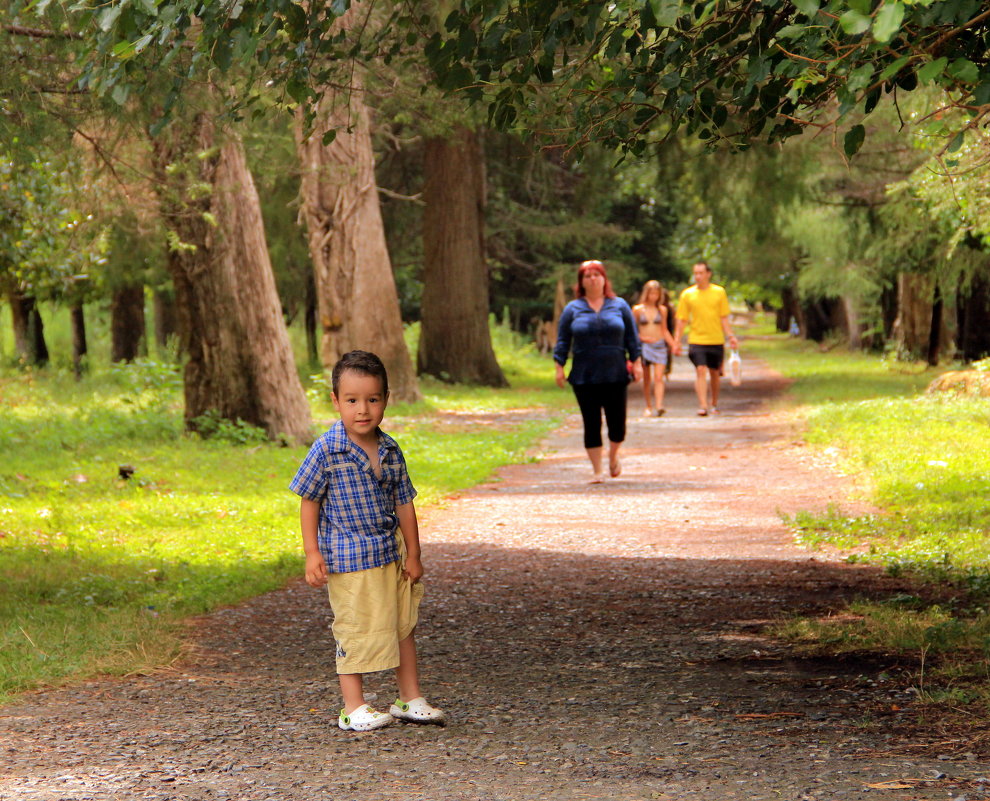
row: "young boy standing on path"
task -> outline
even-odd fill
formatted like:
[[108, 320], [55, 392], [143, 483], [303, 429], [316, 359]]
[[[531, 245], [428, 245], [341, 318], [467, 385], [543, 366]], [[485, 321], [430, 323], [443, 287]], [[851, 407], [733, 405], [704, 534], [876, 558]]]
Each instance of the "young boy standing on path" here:
[[[300, 519], [306, 561], [305, 580], [315, 588], [327, 583], [334, 619], [332, 630], [336, 643], [336, 663], [344, 704], [337, 723], [342, 730], [367, 731], [391, 724], [396, 719], [419, 723], [444, 724], [444, 712], [429, 705], [420, 693], [414, 632], [423, 590], [418, 525], [413, 502], [416, 492], [408, 476], [404, 457], [396, 441], [379, 429], [388, 400], [388, 381], [385, 366], [375, 354], [355, 350], [344, 355], [332, 370], [332, 401], [341, 419], [316, 440], [289, 487], [301, 497]], [[363, 674], [395, 668], [400, 695], [387, 714], [373, 710], [363, 699]], [[401, 529], [401, 543], [395, 529]]]
[[728, 321], [730, 311], [725, 290], [721, 286], [711, 283], [712, 271], [706, 262], [697, 262], [692, 269], [695, 285], [686, 289], [681, 293], [676, 312], [676, 331], [674, 337], [674, 354], [681, 355], [681, 340], [685, 326], [690, 325], [688, 358], [696, 368], [695, 389], [699, 404], [697, 415], [706, 416], [709, 412], [706, 382], [711, 388], [711, 412], [717, 415], [720, 390], [720, 378], [724, 355], [724, 344], [727, 336], [731, 348], [737, 348], [737, 342]]

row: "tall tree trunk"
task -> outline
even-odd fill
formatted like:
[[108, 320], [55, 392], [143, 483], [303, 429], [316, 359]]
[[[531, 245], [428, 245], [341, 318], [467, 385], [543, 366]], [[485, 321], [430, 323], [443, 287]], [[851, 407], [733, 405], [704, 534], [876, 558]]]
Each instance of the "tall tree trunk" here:
[[961, 289], [958, 304], [959, 332], [959, 351], [963, 359], [967, 361], [978, 360], [990, 354], [990, 327], [986, 324], [990, 316], [990, 277], [979, 274], [973, 276], [964, 296]]
[[144, 287], [140, 284], [119, 287], [113, 293], [111, 305], [111, 361], [115, 363], [124, 362], [133, 362], [141, 353], [141, 348], [146, 329], [144, 305]]
[[462, 127], [446, 138], [431, 138], [426, 143], [424, 157], [424, 266], [421, 331], [417, 365], [419, 371], [453, 382], [500, 386], [508, 384], [495, 358], [489, 331], [489, 284], [484, 249], [485, 174], [481, 140], [478, 132]]
[[894, 335], [899, 351], [917, 358], [927, 354], [932, 321], [933, 293], [933, 281], [931, 276], [914, 273], [900, 273], [898, 277], [897, 317], [894, 324]]
[[306, 337], [307, 353], [310, 363], [316, 363], [319, 359], [319, 345], [317, 335], [317, 295], [314, 275], [311, 270], [306, 280], [305, 291], [304, 328]]
[[174, 295], [171, 291], [157, 290], [153, 294], [154, 314], [154, 329], [156, 345], [160, 354], [167, 353], [170, 338], [174, 337], [178, 334], [177, 321], [177, 313]]
[[[356, 80], [349, 93], [328, 91], [317, 110], [317, 123], [312, 136], [303, 139], [302, 114], [297, 119], [297, 147], [302, 168], [303, 217], [307, 226], [309, 249], [314, 271], [321, 336], [320, 359], [329, 370], [343, 354], [355, 348], [375, 352], [387, 366], [391, 395], [400, 400], [420, 399], [418, 383], [404, 339], [399, 302], [385, 238], [375, 176], [368, 110], [362, 101], [360, 83]], [[321, 144], [324, 132], [337, 130], [336, 137], [328, 147]]]
[[931, 366], [938, 366], [942, 342], [943, 326], [943, 314], [944, 306], [943, 297], [937, 281], [934, 288], [935, 296], [933, 305], [929, 339], [927, 351], [927, 363]]
[[210, 118], [201, 113], [192, 125], [184, 128], [175, 122], [154, 144], [154, 162], [163, 216], [171, 236], [168, 266], [175, 287], [182, 352], [187, 356], [184, 377], [186, 423], [195, 429], [197, 417], [211, 411], [229, 420], [239, 419], [262, 428], [273, 438], [283, 435], [301, 443], [311, 439], [311, 421], [308, 404], [295, 366], [267, 250], [259, 199], [239, 140], [232, 138], [218, 145]]
[[859, 312], [858, 303], [857, 299], [851, 296], [846, 295], [841, 298], [845, 328], [847, 333], [849, 348], [855, 350], [861, 349], [862, 343], [863, 329]]
[[73, 365], [74, 373], [77, 379], [81, 378], [83, 370], [83, 361], [88, 352], [84, 308], [81, 302], [72, 305], [70, 310], [73, 352]]
[[44, 335], [44, 326], [40, 311], [36, 303], [34, 303], [29, 318], [29, 336], [35, 365], [42, 366], [48, 364], [50, 357], [49, 350]]
[[25, 365], [40, 366], [47, 364], [50, 356], [45, 339], [43, 322], [34, 298], [16, 290], [9, 293], [8, 298], [11, 310], [16, 354], [19, 360]]

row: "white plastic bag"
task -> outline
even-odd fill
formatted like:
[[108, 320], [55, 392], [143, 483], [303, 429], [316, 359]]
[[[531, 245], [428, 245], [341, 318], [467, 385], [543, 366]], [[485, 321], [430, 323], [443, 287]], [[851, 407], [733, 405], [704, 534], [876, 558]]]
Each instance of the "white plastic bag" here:
[[742, 377], [741, 360], [737, 349], [732, 349], [728, 359], [727, 368], [729, 380], [732, 386], [740, 386]]

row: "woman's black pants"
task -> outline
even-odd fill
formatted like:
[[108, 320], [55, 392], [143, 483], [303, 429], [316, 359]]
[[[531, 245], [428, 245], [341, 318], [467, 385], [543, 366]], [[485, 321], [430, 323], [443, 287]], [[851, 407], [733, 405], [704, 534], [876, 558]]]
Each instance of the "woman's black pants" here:
[[625, 440], [626, 426], [627, 382], [616, 383], [573, 385], [573, 389], [579, 405], [584, 425], [584, 444], [586, 448], [595, 448], [602, 447], [601, 423], [603, 410], [608, 430], [608, 439], [614, 443], [621, 443]]

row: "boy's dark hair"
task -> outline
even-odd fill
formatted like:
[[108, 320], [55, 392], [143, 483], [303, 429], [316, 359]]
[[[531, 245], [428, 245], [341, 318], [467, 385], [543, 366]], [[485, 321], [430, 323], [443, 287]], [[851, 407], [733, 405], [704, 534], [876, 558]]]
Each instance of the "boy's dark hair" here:
[[386, 369], [382, 361], [375, 353], [359, 350], [353, 350], [343, 355], [334, 366], [331, 377], [333, 395], [337, 395], [340, 375], [346, 370], [352, 370], [359, 373], [377, 378], [381, 381], [383, 395], [388, 395], [388, 378]]

